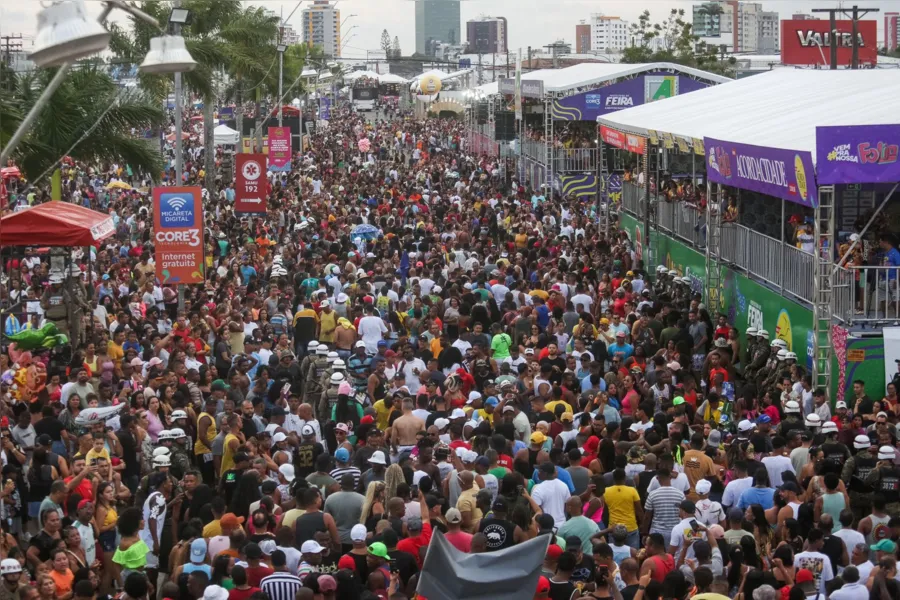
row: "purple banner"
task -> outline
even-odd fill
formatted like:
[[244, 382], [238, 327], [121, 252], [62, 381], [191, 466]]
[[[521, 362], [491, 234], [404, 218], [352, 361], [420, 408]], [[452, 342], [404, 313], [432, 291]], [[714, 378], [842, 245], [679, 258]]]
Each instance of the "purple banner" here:
[[597, 117], [624, 109], [694, 91], [708, 87], [708, 83], [669, 73], [648, 73], [633, 79], [624, 81], [554, 101], [552, 109], [553, 120], [572, 121], [595, 121]]
[[807, 152], [764, 147], [728, 142], [711, 138], [704, 138], [708, 176], [710, 181], [721, 184], [766, 194], [809, 207], [815, 207], [818, 202], [811, 154]]
[[320, 98], [319, 115], [319, 119], [325, 121], [329, 121], [330, 119], [331, 98]]
[[819, 184], [883, 183], [900, 181], [900, 162], [898, 162], [898, 148], [900, 148], [900, 125], [888, 125], [842, 126], [816, 127], [816, 159], [817, 174], [816, 179]]

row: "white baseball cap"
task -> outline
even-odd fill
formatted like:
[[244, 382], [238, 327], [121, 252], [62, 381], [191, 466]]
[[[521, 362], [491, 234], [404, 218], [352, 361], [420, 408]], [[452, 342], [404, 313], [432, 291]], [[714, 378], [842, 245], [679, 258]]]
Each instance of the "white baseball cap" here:
[[279, 466], [278, 470], [280, 474], [284, 477], [286, 481], [291, 482], [295, 479], [295, 470], [293, 464], [286, 463]]
[[836, 402], [835, 407], [837, 409], [846, 408], [844, 409], [848, 408], [847, 404], [845, 401], [841, 400]]
[[442, 430], [446, 428], [449, 424], [449, 420], [445, 418], [438, 418], [432, 423], [440, 430]]
[[316, 435], [315, 429], [311, 425], [307, 424], [302, 426], [301, 431], [301, 436], [306, 437]]
[[745, 432], [753, 430], [755, 428], [755, 424], [750, 420], [744, 419], [738, 425], [738, 431]]
[[473, 392], [470, 392], [466, 404], [470, 404], [474, 402], [474, 401], [482, 398], [482, 396], [479, 392], [475, 391], [471, 391]]
[[278, 443], [286, 440], [287, 438], [286, 434], [283, 432], [277, 432], [273, 435], [272, 439], [273, 443]]
[[351, 528], [350, 535], [352, 542], [364, 542], [367, 537], [367, 530], [364, 524], [356, 524]]
[[324, 547], [314, 540], [308, 540], [301, 545], [301, 554], [319, 554], [325, 551]]

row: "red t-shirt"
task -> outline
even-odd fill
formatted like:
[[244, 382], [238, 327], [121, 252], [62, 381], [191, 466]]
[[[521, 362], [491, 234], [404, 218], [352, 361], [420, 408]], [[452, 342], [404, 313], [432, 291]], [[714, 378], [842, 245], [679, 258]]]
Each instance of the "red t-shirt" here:
[[260, 588], [252, 586], [245, 590], [241, 590], [234, 588], [229, 591], [229, 595], [228, 600], [247, 600], [255, 593], [260, 591]]
[[511, 456], [503, 454], [499, 454], [497, 464], [508, 469], [512, 471], [514, 463], [513, 459]]
[[274, 573], [273, 569], [264, 565], [261, 565], [257, 567], [246, 567], [247, 580], [247, 584], [253, 587], [258, 587], [262, 579]]
[[432, 528], [429, 521], [425, 520], [422, 524], [423, 525], [422, 532], [417, 536], [403, 539], [398, 542], [397, 546], [397, 550], [405, 552], [413, 556], [415, 559], [419, 568], [422, 569], [422, 562], [419, 551], [423, 547], [427, 547], [430, 542], [432, 535]]
[[471, 549], [471, 542], [473, 535], [465, 532], [460, 531], [458, 532], [445, 534], [445, 538], [450, 543], [458, 550], [465, 553], [469, 553]]
[[[91, 481], [86, 477], [80, 481], [78, 485], [72, 490], [71, 494], [78, 494], [82, 499], [86, 499], [93, 502], [93, 489]], [[65, 478], [64, 482], [68, 484], [70, 482], [76, 477], [74, 475], [69, 477]]]

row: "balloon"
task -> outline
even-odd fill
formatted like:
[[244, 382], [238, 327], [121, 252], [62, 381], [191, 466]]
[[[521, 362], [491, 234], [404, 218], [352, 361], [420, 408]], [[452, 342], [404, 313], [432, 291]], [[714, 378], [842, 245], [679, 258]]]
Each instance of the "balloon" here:
[[423, 95], [434, 95], [440, 92], [442, 86], [441, 81], [437, 76], [432, 74], [433, 75], [426, 75], [421, 78], [419, 82], [419, 89]]
[[368, 152], [371, 146], [370, 140], [368, 138], [364, 138], [359, 140], [358, 147], [361, 152]]

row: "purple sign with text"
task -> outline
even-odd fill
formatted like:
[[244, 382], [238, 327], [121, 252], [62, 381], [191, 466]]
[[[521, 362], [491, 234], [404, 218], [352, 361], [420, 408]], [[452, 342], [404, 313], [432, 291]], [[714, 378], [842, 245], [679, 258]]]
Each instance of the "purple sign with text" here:
[[898, 162], [898, 149], [900, 149], [900, 125], [888, 125], [840, 126], [816, 127], [816, 153], [817, 181], [820, 184], [883, 183], [900, 181], [900, 162]]
[[706, 154], [707, 172], [710, 181], [721, 184], [766, 194], [809, 207], [816, 207], [818, 202], [812, 159], [810, 152], [789, 150], [734, 143], [710, 138], [704, 138]]
[[595, 121], [597, 117], [617, 111], [690, 92], [707, 87], [708, 83], [669, 73], [648, 73], [632, 79], [623, 81], [557, 100], [553, 102], [552, 113], [554, 120], [571, 121]]

